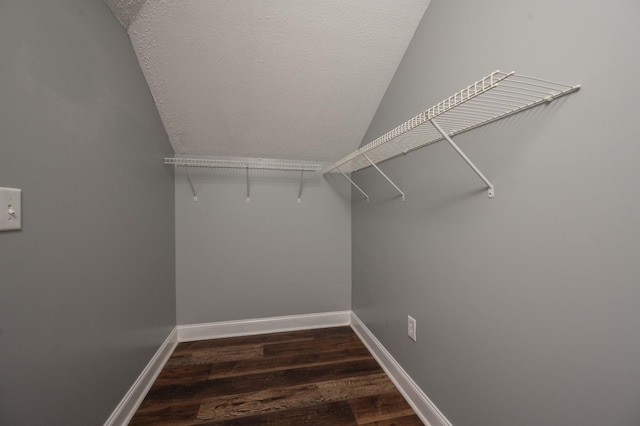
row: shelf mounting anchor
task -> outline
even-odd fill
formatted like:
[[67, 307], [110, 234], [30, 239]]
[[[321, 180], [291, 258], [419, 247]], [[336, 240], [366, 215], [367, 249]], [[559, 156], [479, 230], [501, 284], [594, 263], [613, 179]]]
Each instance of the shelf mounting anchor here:
[[194, 202], [196, 202], [198, 201], [198, 197], [194, 187], [191, 175], [188, 166], [186, 169], [188, 179], [192, 192], [194, 198]]
[[488, 187], [488, 197], [493, 199], [494, 195], [494, 186], [466, 155], [458, 146], [449, 136], [439, 125], [434, 119], [429, 120], [435, 128], [454, 149], [460, 156], [473, 170]]
[[303, 186], [303, 182], [304, 170], [301, 170], [300, 180], [299, 187], [299, 191], [297, 201], [299, 203], [301, 203], [301, 198]]
[[365, 153], [361, 153], [375, 169], [401, 194], [402, 201], [405, 201], [405, 195], [403, 191], [381, 170]]
[[250, 191], [249, 172], [249, 168], [248, 166], [245, 168], [246, 172], [246, 202], [249, 203], [250, 201]]
[[337, 168], [337, 169], [350, 183], [366, 197], [366, 201], [369, 202], [369, 197], [353, 180], [338, 167]]

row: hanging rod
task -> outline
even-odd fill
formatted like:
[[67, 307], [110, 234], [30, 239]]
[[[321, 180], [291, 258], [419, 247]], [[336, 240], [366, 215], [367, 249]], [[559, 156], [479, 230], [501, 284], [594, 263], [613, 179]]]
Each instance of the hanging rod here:
[[[461, 156], [487, 185], [489, 189], [489, 196], [493, 197], [493, 185], [452, 141], [452, 137], [492, 122], [554, 100], [580, 90], [580, 85], [569, 85], [509, 72], [496, 71], [472, 84], [348, 155], [323, 169], [323, 173], [335, 172], [348, 173], [357, 171], [439, 141], [446, 140]], [[399, 190], [388, 177], [386, 178]]]
[[245, 169], [275, 170], [278, 171], [318, 171], [322, 169], [322, 165], [310, 163], [297, 163], [274, 162], [257, 160], [255, 161], [235, 160], [213, 159], [201, 159], [172, 157], [174, 158], [164, 158], [164, 164], [171, 164], [180, 167], [230, 168]]

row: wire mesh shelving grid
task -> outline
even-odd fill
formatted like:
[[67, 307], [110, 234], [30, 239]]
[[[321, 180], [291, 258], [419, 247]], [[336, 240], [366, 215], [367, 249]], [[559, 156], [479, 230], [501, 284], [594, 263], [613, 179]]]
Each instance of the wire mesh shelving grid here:
[[579, 85], [573, 86], [509, 72], [495, 71], [423, 112], [364, 146], [325, 168], [322, 172], [339, 172], [350, 173], [394, 157], [445, 139], [437, 125], [450, 137], [517, 113], [551, 101], [579, 90]]

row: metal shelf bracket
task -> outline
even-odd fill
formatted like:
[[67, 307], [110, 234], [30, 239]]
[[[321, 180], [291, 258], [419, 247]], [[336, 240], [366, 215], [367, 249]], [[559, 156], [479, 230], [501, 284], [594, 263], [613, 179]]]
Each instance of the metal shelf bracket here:
[[297, 201], [299, 203], [301, 203], [301, 198], [303, 186], [303, 184], [304, 170], [301, 171], [299, 186], [299, 189]]
[[191, 175], [189, 171], [189, 169], [187, 169], [187, 173], [188, 179], [192, 192], [194, 198], [194, 202], [196, 202], [198, 201], [198, 197], [194, 187]]
[[369, 162], [386, 180], [400, 193], [402, 201], [405, 201], [405, 195], [403, 191], [381, 170], [365, 153], [362, 154]]
[[493, 199], [494, 195], [494, 186], [469, 158], [449, 136], [439, 125], [434, 119], [430, 119], [431, 123], [436, 129], [450, 145], [459, 155], [472, 169], [488, 187], [488, 197]]
[[366, 197], [366, 201], [369, 202], [369, 197], [353, 180], [338, 167], [337, 168], [337, 169], [353, 186]]

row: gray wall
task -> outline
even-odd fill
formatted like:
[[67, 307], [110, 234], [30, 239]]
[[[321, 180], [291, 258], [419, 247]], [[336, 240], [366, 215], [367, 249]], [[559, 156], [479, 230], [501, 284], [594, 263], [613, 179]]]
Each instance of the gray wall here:
[[250, 171], [250, 202], [246, 203], [246, 180], [244, 171], [197, 169], [190, 171], [200, 200], [195, 203], [184, 169], [176, 171], [176, 240], [177, 316], [179, 324], [186, 324], [347, 310], [351, 308], [351, 254], [350, 201], [348, 181], [331, 177], [326, 180], [318, 175], [306, 172], [301, 203], [297, 203], [300, 175], [296, 172]]
[[23, 189], [23, 231], [0, 233], [0, 425], [102, 425], [175, 324], [175, 295], [173, 171], [160, 163], [163, 157], [172, 151], [126, 33], [102, 0], [3, 0], [0, 9], [0, 185]]
[[[454, 425], [640, 425], [640, 261], [640, 201], [638, 196], [640, 145], [637, 140], [640, 25], [640, 3], [633, 1], [497, 1], [433, 0], [363, 142], [367, 142], [497, 68], [584, 86], [581, 91], [548, 106], [535, 109], [458, 137], [459, 144], [497, 186], [495, 199], [489, 200], [481, 182], [446, 143], [439, 143], [381, 165], [407, 194], [407, 202], [398, 201], [392, 188], [370, 169], [355, 174], [357, 181], [372, 195], [371, 204], [353, 200], [353, 308]], [[408, 313], [418, 320], [418, 343], [414, 343], [405, 336]]]

